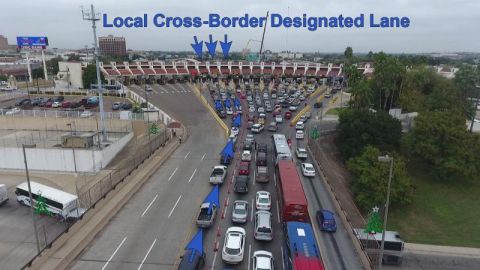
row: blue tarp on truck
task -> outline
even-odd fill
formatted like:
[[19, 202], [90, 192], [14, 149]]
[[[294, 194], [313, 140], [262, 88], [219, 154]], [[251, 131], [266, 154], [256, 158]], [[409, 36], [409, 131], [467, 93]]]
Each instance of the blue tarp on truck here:
[[220, 163], [223, 165], [229, 165], [234, 155], [234, 148], [233, 141], [231, 140], [229, 140], [224, 148], [221, 153], [221, 158]]

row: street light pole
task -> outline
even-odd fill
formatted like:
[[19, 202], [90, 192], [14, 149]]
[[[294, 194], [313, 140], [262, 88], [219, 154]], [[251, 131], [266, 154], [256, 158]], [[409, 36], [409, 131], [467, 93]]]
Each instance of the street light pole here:
[[36, 146], [35, 144], [31, 145], [28, 145], [22, 144], [22, 147], [24, 159], [25, 169], [27, 181], [28, 186], [30, 203], [30, 207], [32, 218], [35, 236], [37, 249], [37, 255], [40, 254], [40, 245], [38, 236], [37, 225], [34, 213], [34, 208], [33, 204], [34, 204], [32, 196], [31, 186], [30, 181], [28, 168], [26, 154], [25, 148], [35, 148]]
[[382, 234], [382, 239], [381, 244], [380, 255], [378, 261], [378, 269], [381, 269], [382, 267], [383, 258], [385, 245], [384, 240], [385, 242], [385, 233], [387, 225], [387, 221], [389, 208], [389, 204], [391, 189], [391, 184], [393, 176], [393, 172], [394, 158], [387, 155], [383, 156], [379, 156], [378, 159], [379, 162], [385, 162], [383, 163], [389, 162], [390, 164], [389, 175], [387, 191], [386, 205], [384, 213], [384, 220]]
[[146, 88], [146, 81], [147, 77], [144, 77], [144, 89], [146, 104], [147, 108], [146, 113], [147, 111], [147, 126], [148, 138], [148, 142], [149, 146], [150, 154], [152, 153], [151, 141], [150, 126], [150, 121], [149, 117], [150, 111], [149, 107], [148, 94]]

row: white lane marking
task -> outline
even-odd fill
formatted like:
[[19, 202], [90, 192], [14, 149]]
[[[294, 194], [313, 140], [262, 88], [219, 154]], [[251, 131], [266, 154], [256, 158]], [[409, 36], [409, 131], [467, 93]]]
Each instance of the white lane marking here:
[[251, 244], [249, 244], [249, 248], [248, 259], [248, 270], [250, 270], [250, 264], [252, 259], [251, 258]]
[[137, 269], [138, 270], [140, 270], [149, 254], [151, 251], [157, 240], [156, 237], [153, 242], [147, 252], [141, 263]]
[[256, 171], [253, 172], [252, 183], [252, 187], [255, 183], [256, 175]]
[[177, 205], [180, 200], [182, 196], [183, 195], [180, 195], [173, 207], [168, 216], [169, 219], [172, 214]]
[[107, 269], [106, 268], [111, 260], [112, 260], [115, 255], [124, 243], [126, 241], [127, 237], [124, 237], [120, 244], [117, 247], [113, 253], [102, 268], [101, 270]]
[[276, 174], [275, 173], [273, 174], [274, 182], [275, 186], [277, 186]]
[[189, 152], [185, 155], [184, 160], [189, 156], [190, 152]]
[[188, 181], [188, 183], [190, 183], [194, 176], [197, 170], [197, 168], [195, 168], [195, 169]]
[[282, 261], [282, 269], [284, 270], [285, 268], [284, 254], [283, 249], [283, 245], [279, 246], [281, 247]]
[[215, 265], [216, 261], [217, 255], [218, 252], [215, 252], [214, 255], [213, 262], [212, 263], [211, 270], [214, 270]]
[[251, 204], [251, 216], [250, 217], [252, 223], [253, 221], [253, 214], [255, 206], [254, 204], [254, 200], [252, 197]]
[[143, 217], [148, 210], [157, 198], [158, 196], [158, 194], [156, 194], [152, 201], [151, 201], [144, 211], [141, 216]]
[[206, 155], [206, 154], [205, 152], [201, 159], [203, 161]]
[[278, 223], [280, 223], [280, 219], [279, 206], [278, 200], [276, 200], [277, 212]]
[[175, 169], [172, 173], [168, 179], [169, 182], [171, 180], [173, 176], [176, 172], [178, 169], [178, 167], [176, 168]]
[[229, 198], [231, 197], [227, 197], [227, 206], [225, 206], [224, 218], [225, 217], [227, 217], [228, 208], [230, 207], [228, 207], [229, 203]]

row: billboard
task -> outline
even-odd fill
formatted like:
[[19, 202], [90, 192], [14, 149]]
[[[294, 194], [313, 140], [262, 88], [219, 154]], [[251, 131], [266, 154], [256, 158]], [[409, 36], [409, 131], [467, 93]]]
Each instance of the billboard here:
[[27, 37], [23, 36], [25, 37], [17, 37], [17, 46], [21, 48], [22, 47], [44, 47], [48, 46], [48, 38], [46, 37]]

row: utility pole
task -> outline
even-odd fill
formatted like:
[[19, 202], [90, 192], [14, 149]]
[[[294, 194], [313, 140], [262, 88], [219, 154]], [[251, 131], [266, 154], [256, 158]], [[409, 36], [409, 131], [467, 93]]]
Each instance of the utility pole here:
[[107, 141], [107, 136], [105, 124], [104, 113], [103, 95], [103, 91], [100, 73], [99, 62], [99, 53], [97, 41], [96, 25], [96, 21], [100, 21], [100, 14], [96, 13], [95, 12], [93, 4], [91, 6], [91, 11], [84, 11], [82, 8], [82, 14], [83, 20], [92, 21], [92, 26], [94, 42], [94, 53], [96, 65], [97, 84], [97, 88], [99, 96], [100, 121], [100, 127], [102, 135], [102, 141]]
[[259, 62], [263, 61], [262, 60], [262, 52], [263, 48], [264, 40], [266, 30], [267, 22], [268, 24], [269, 11], [267, 11], [267, 13], [264, 27], [263, 32], [261, 43], [261, 45], [259, 55]]
[[388, 163], [390, 163], [389, 176], [387, 190], [386, 206], [385, 208], [384, 217], [381, 246], [380, 253], [378, 260], [378, 269], [382, 269], [383, 258], [384, 254], [385, 245], [384, 240], [385, 242], [385, 234], [387, 227], [387, 221], [389, 209], [390, 196], [391, 190], [391, 184], [393, 176], [393, 172], [394, 158], [387, 155], [383, 156], [379, 156], [378, 159], [379, 162]]
[[31, 145], [28, 145], [22, 144], [22, 146], [24, 161], [26, 175], [28, 187], [30, 204], [30, 208], [34, 230], [36, 242], [37, 252], [37, 256], [41, 252], [40, 248], [40, 244], [38, 235], [37, 224], [34, 212], [34, 202], [32, 196], [31, 186], [28, 167], [26, 153], [25, 148], [35, 148], [36, 146], [35, 144]]

